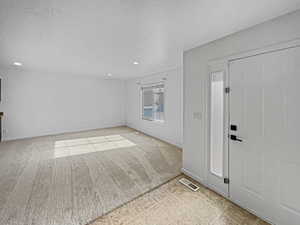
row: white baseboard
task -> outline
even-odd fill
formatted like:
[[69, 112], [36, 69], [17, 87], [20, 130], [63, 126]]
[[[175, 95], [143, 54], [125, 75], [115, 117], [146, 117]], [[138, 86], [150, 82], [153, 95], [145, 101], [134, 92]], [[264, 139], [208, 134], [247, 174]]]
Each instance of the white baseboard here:
[[265, 216], [258, 212], [252, 210], [246, 207], [244, 207], [242, 203], [233, 199], [229, 197], [230, 198], [226, 198], [230, 201], [244, 209], [254, 215], [265, 221], [269, 223], [269, 224], [276, 225], [273, 221], [269, 220], [271, 219], [266, 217]]
[[207, 187], [207, 185], [205, 181], [200, 177], [196, 175], [190, 171], [184, 168], [181, 169], [182, 173], [183, 173], [188, 176], [197, 181], [204, 186]]
[[15, 136], [9, 137], [3, 137], [3, 142], [17, 140], [33, 138], [40, 137], [55, 135], [59, 135], [69, 133], [81, 132], [93, 130], [100, 129], [110, 128], [122, 126], [126, 126], [125, 123], [121, 122], [122, 123], [108, 124], [102, 126], [80, 129], [67, 129], [63, 131], [44, 132], [43, 133], [34, 135], [35, 134], [30, 135], [26, 135], [14, 137]]
[[131, 124], [126, 124], [127, 127], [131, 128], [144, 133], [150, 136], [154, 137], [171, 144], [180, 148], [184, 147], [183, 146], [182, 143], [178, 143], [177, 141], [173, 140], [167, 138], [156, 134], [140, 128], [135, 126]]

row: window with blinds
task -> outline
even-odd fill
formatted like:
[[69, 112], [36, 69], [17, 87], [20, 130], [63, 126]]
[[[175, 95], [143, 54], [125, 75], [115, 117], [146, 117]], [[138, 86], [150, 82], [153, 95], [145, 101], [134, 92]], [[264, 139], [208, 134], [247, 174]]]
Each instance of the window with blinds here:
[[158, 84], [152, 86], [142, 87], [142, 119], [152, 121], [159, 121], [163, 122], [165, 120], [164, 115], [164, 84]]

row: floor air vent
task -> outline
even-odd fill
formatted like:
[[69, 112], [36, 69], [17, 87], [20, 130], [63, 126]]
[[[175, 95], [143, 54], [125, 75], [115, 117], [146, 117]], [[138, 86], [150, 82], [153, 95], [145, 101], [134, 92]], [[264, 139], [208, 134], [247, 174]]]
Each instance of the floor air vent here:
[[187, 179], [185, 178], [181, 178], [179, 181], [180, 183], [186, 186], [193, 191], [197, 191], [199, 188], [199, 186], [198, 186]]

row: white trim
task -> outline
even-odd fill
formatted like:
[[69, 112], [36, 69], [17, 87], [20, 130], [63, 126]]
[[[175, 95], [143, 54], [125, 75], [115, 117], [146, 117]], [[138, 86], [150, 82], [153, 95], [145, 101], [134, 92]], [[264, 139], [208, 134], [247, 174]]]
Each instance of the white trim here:
[[221, 191], [216, 187], [213, 185], [208, 184], [205, 180], [200, 177], [196, 175], [192, 172], [184, 168], [183, 169], [182, 167], [181, 172], [184, 174], [189, 177], [190, 177], [198, 182], [205, 187], [206, 187], [211, 190], [221, 195], [225, 198], [231, 201], [228, 197], [228, 194]]
[[[166, 82], [167, 78], [163, 78], [164, 80], [159, 82], [155, 82], [146, 84], [140, 84], [142, 83], [137, 84], [141, 86], [139, 88], [140, 106], [140, 119], [144, 121], [146, 121], [158, 123], [165, 123], [166, 119], [166, 91], [167, 93], [166, 85], [167, 87], [165, 80]], [[149, 119], [145, 117], [144, 116], [144, 101], [143, 103], [144, 98], [143, 93], [143, 89], [151, 88], [155, 88], [157, 86], [163, 86], [163, 107], [164, 111], [163, 112], [164, 118], [163, 120], [159, 120]]]
[[246, 58], [255, 56], [272, 52], [279, 51], [291, 48], [300, 47], [300, 37], [299, 39], [295, 39], [285, 42], [281, 42], [276, 44], [263, 47], [264, 48], [257, 49], [243, 53], [242, 53], [235, 55], [232, 56], [228, 58], [228, 61], [232, 61]]
[[222, 72], [224, 75], [224, 88], [228, 87], [229, 81], [229, 74], [227, 61], [222, 59], [223, 60], [210, 61], [208, 64], [206, 82], [205, 97], [207, 104], [205, 104], [205, 120], [204, 129], [206, 130], [205, 135], [204, 143], [206, 151], [204, 151], [205, 159], [205, 166], [204, 164], [205, 171], [206, 183], [210, 188], [223, 196], [229, 196], [230, 191], [228, 184], [224, 184], [224, 178], [229, 178], [229, 155], [228, 140], [227, 135], [228, 137], [229, 113], [229, 95], [224, 92], [224, 119], [223, 123], [224, 127], [224, 131], [225, 133], [223, 139], [223, 177], [219, 176], [210, 171], [210, 149], [211, 141], [210, 132], [211, 132], [210, 128], [211, 114], [210, 116], [211, 110], [211, 74], [215, 72]]
[[3, 100], [3, 78], [0, 73], [1, 84], [0, 82], [1, 86], [0, 87], [0, 106], [2, 104]]
[[[181, 138], [180, 142], [183, 142], [184, 138], [183, 139], [184, 127], [184, 70], [183, 66], [180, 69], [180, 89], [181, 93], [180, 102], [180, 112], [181, 110], [180, 119], [181, 117], [180, 129], [181, 133], [180, 134]], [[181, 64], [183, 65], [183, 52], [181, 55]]]
[[180, 69], [184, 65], [178, 65], [180, 66], [172, 67], [166, 67], [168, 68], [158, 70], [153, 72], [141, 74], [140, 76], [135, 76], [127, 78], [125, 78], [121, 79], [126, 81], [130, 80], [135, 80], [140, 79], [138, 80], [143, 80], [143, 78], [152, 77], [152, 76], [156, 76], [163, 73], [167, 73], [171, 71], [175, 71]]
[[[148, 135], [161, 140], [178, 147], [181, 148], [182, 148], [182, 143], [181, 143], [176, 140], [174, 140], [167, 138], [164, 137], [148, 131], [144, 129], [139, 128], [127, 123], [126, 126], [128, 127], [144, 133]], [[156, 122], [154, 121], [148, 121], [151, 122]], [[158, 122], [162, 124], [164, 123]]]
[[[275, 225], [277, 225], [268, 218], [258, 212], [252, 210], [248, 208], [243, 206], [239, 201], [233, 200], [230, 196], [228, 199], [228, 197], [226, 198], [225, 196], [225, 198], [239, 206], [252, 214], [265, 221], [269, 223], [270, 224]], [[279, 225], [281, 224], [276, 224]]]
[[[138, 85], [142, 86], [140, 87], [141, 89], [145, 88], [149, 88], [154, 87], [161, 85], [165, 85], [165, 81], [167, 80], [164, 80], [156, 82], [142, 83], [138, 83]], [[162, 79], [167, 79], [165, 78], [164, 78]]]
[[200, 177], [196, 175], [192, 172], [184, 168], [183, 169], [182, 167], [181, 172], [189, 177], [190, 177], [198, 182], [202, 185], [206, 187], [208, 187], [205, 181]]
[[296, 47], [300, 47], [300, 38], [295, 38], [297, 39], [294, 39], [270, 45], [267, 45], [263, 47], [255, 49], [245, 51], [226, 56], [209, 60], [209, 63], [207, 64], [212, 65], [217, 64], [221, 62], [226, 62], [227, 64], [231, 61], [237, 60], [254, 56], [271, 52], [278, 51], [282, 50]]
[[119, 122], [121, 123], [109, 124], [99, 127], [93, 128], [79, 129], [71, 130], [67, 130], [60, 132], [45, 132], [44, 134], [36, 136], [32, 135], [19, 137], [13, 138], [5, 138], [4, 136], [3, 142], [18, 140], [28, 139], [32, 138], [36, 138], [48, 136], [53, 136], [67, 134], [75, 133], [80, 132], [91, 131], [99, 129], [113, 128], [116, 127], [126, 126], [125, 122]]
[[207, 184], [207, 187], [215, 192], [219, 194], [225, 198], [229, 198], [227, 197], [229, 196], [227, 192], [224, 192], [221, 190], [216, 186], [212, 184]]

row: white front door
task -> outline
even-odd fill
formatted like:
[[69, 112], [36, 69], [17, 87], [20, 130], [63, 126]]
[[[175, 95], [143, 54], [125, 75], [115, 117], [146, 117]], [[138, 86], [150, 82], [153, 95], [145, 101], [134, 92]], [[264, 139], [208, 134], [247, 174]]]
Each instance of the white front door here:
[[230, 62], [229, 68], [230, 80], [230, 124], [235, 126], [230, 132], [231, 137], [229, 151], [230, 196], [233, 201], [278, 225], [300, 225], [300, 219], [300, 47], [294, 47], [236, 60]]

